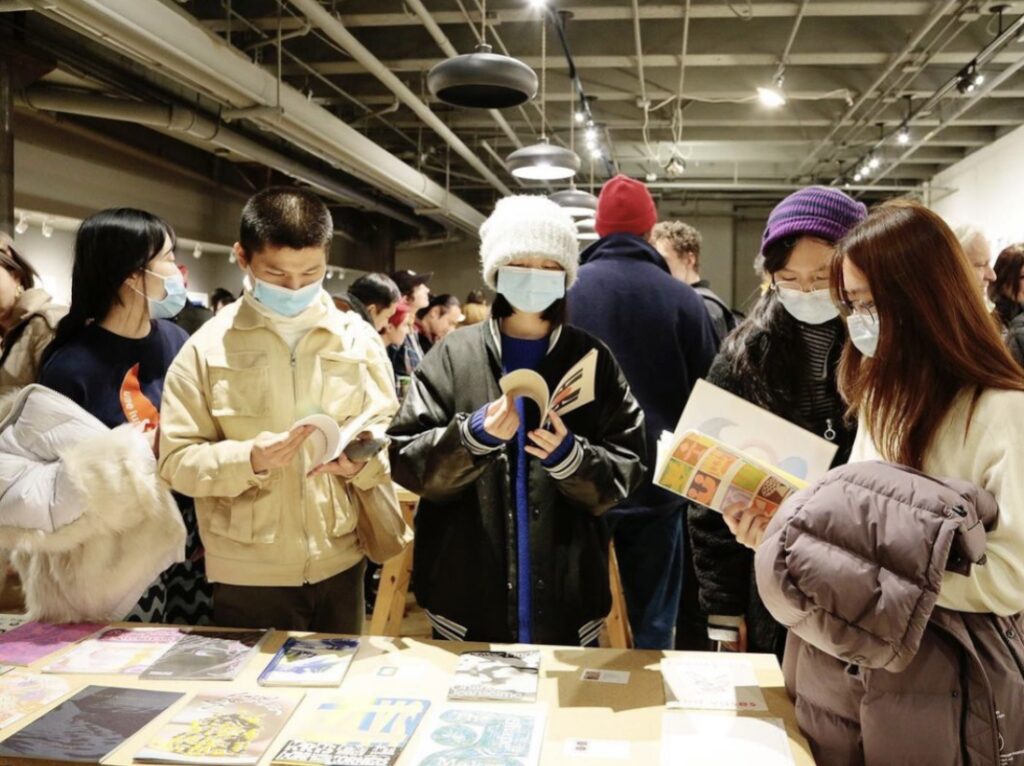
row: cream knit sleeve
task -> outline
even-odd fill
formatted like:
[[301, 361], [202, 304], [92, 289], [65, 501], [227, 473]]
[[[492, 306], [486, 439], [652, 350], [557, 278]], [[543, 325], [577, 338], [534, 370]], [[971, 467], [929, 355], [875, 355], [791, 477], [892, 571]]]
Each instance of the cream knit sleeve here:
[[968, 577], [946, 572], [938, 601], [939, 606], [959, 611], [974, 612], [989, 612], [1005, 616], [1024, 610], [1024, 392], [986, 392], [977, 405], [972, 424], [965, 436], [961, 423], [948, 424], [938, 437], [946, 442], [943, 452], [957, 455], [958, 478], [971, 481], [990, 492], [997, 501], [1000, 509], [997, 526], [987, 534], [986, 565], [974, 565]]

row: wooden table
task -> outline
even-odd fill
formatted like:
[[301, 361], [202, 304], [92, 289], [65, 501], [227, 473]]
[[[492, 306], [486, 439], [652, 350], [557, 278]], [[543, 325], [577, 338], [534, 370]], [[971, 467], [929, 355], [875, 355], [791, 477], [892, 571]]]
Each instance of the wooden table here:
[[[542, 656], [538, 703], [548, 708], [541, 762], [544, 766], [620, 766], [630, 764], [657, 766], [660, 762], [661, 717], [664, 711], [664, 692], [658, 663], [663, 656], [680, 656], [688, 653], [609, 649], [588, 649], [541, 646]], [[374, 695], [429, 698], [436, 703], [444, 701], [460, 651], [487, 648], [487, 645], [363, 636], [360, 649], [340, 689], [307, 689], [301, 706], [260, 763], [268, 764], [306, 712], [326, 697]], [[76, 689], [91, 684], [193, 693], [223, 689], [257, 690], [256, 678], [285, 639], [285, 633], [273, 633], [236, 682], [145, 682], [127, 676], [72, 676]], [[784, 720], [795, 764], [802, 766], [814, 764], [807, 744], [797, 729], [793, 707], [784, 689], [781, 672], [773, 655], [745, 655], [753, 662], [770, 711], [767, 715]], [[577, 739], [628, 740], [631, 754], [627, 760], [572, 759], [563, 754], [565, 740]], [[133, 753], [143, 747], [186, 701], [187, 697], [165, 712], [111, 754], [103, 763], [113, 766], [131, 766]], [[631, 674], [627, 685], [580, 680], [582, 669], [625, 670]], [[43, 762], [4, 758], [2, 766], [38, 766]], [[0, 739], [32, 721], [31, 716], [0, 732]], [[384, 666], [399, 668], [393, 677], [377, 675]], [[398, 766], [407, 765], [415, 738], [398, 762]], [[53, 655], [35, 664], [34, 669], [53, 661]], [[679, 764], [686, 764], [685, 754], [680, 754]], [[705, 654], [699, 656], [712, 659], [719, 655]]]

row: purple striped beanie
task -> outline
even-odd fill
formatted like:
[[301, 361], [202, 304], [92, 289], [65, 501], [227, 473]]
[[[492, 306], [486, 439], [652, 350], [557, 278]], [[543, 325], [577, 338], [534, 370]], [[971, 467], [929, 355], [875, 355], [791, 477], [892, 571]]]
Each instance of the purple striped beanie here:
[[837, 242], [855, 225], [867, 216], [867, 207], [836, 188], [820, 186], [811, 186], [799, 190], [785, 198], [774, 208], [769, 216], [762, 238], [761, 253], [780, 240], [802, 236], [813, 236], [833, 243]]

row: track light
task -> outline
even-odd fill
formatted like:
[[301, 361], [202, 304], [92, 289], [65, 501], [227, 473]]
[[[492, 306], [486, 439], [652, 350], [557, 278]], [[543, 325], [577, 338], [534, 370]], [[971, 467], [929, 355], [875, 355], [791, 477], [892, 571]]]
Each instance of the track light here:
[[909, 144], [911, 138], [908, 126], [904, 123], [899, 129], [896, 135], [897, 142], [901, 145], [905, 145]]
[[576, 110], [574, 117], [576, 124], [583, 124], [586, 118], [585, 113], [581, 110]]
[[854, 176], [854, 180], [856, 183], [860, 183], [863, 179], [863, 175], [858, 171]]
[[41, 232], [43, 237], [48, 238], [52, 237], [53, 233], [53, 227], [51, 222], [49, 218], [43, 220], [41, 227]]
[[597, 129], [593, 126], [588, 126], [585, 131], [585, 137], [587, 141], [596, 141], [597, 137]]
[[646, 174], [646, 181], [649, 183], [653, 183], [658, 180], [658, 176], [656, 172], [651, 171]]
[[985, 78], [983, 74], [977, 70], [977, 65], [976, 61], [972, 61], [958, 74], [956, 86], [958, 91], [964, 95], [972, 93], [985, 82]]
[[228, 262], [234, 265], [237, 261], [236, 257], [234, 253], [235, 252], [231, 252], [228, 257]]
[[876, 170], [880, 167], [881, 163], [880, 159], [876, 156], [871, 156], [868, 162], [868, 167], [872, 170]]
[[591, 158], [596, 160], [601, 159], [603, 155], [601, 149], [596, 147], [591, 150]]
[[194, 246], [192, 254], [194, 258], [198, 260], [202, 257], [203, 252], [201, 244], [197, 241]]
[[775, 78], [772, 86], [763, 86], [757, 88], [758, 99], [762, 105], [768, 108], [777, 108], [783, 106], [787, 103], [783, 88], [784, 74], [781, 70]]
[[675, 155], [668, 163], [665, 168], [667, 174], [671, 177], [679, 177], [685, 174], [686, 170], [686, 165], [685, 160]]
[[21, 212], [19, 215], [17, 224], [15, 226], [15, 230], [16, 234], [24, 234], [28, 229], [29, 225], [27, 217], [25, 213]]

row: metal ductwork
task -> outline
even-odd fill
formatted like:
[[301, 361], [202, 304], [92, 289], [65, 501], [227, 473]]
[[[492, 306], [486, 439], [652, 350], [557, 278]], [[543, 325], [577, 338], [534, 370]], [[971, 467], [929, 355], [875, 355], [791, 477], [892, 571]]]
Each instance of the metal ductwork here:
[[449, 127], [414, 93], [392, 72], [348, 31], [340, 20], [327, 11], [317, 0], [289, 0], [290, 4], [303, 13], [307, 19], [346, 51], [361, 65], [387, 87], [428, 126], [432, 129], [485, 180], [504, 195], [511, 195], [511, 191]]
[[215, 35], [202, 28], [191, 16], [158, 0], [65, 0], [52, 8], [48, 2], [32, 0], [39, 11], [216, 100], [233, 110], [258, 110], [248, 113], [247, 119], [415, 208], [431, 209], [436, 220], [450, 223], [475, 235], [485, 217], [473, 207], [340, 120], [294, 88], [281, 82]]
[[170, 133], [184, 133], [211, 147], [220, 147], [277, 170], [309, 185], [325, 196], [373, 212], [381, 214], [425, 232], [426, 224], [409, 213], [335, 180], [318, 171], [258, 143], [189, 108], [173, 105], [150, 104], [37, 84], [17, 94], [17, 104], [34, 109], [140, 124]]

